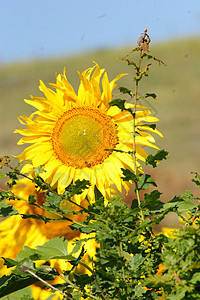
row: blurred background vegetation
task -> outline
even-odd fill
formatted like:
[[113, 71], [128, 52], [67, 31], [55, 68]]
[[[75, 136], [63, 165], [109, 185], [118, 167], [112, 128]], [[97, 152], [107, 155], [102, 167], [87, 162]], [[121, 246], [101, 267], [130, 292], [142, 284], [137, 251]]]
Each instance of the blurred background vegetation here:
[[[158, 168], [146, 170], [157, 180], [158, 188], [163, 194], [163, 200], [168, 201], [174, 196], [184, 192], [186, 188], [190, 188], [194, 193], [198, 192], [191, 181], [192, 176], [191, 171], [199, 171], [200, 167], [200, 159], [199, 155], [200, 143], [200, 68], [199, 60], [200, 46], [200, 39], [189, 39], [169, 42], [150, 46], [151, 54], [164, 61], [168, 66], [159, 66], [155, 61], [150, 69], [149, 76], [141, 82], [139, 90], [140, 94], [147, 92], [157, 94], [157, 100], [144, 100], [142, 104], [150, 109], [153, 115], [161, 120], [157, 125], [157, 129], [163, 133], [164, 138], [160, 138], [156, 137], [156, 144], [161, 148], [167, 150], [170, 154], [167, 161], [162, 162]], [[2, 66], [0, 69], [0, 109], [1, 113], [0, 124], [0, 155], [17, 155], [23, 150], [23, 146], [17, 146], [17, 142], [21, 136], [12, 132], [17, 128], [22, 128], [22, 125], [17, 121], [17, 116], [24, 115], [28, 115], [34, 111], [34, 108], [25, 103], [23, 99], [30, 99], [30, 94], [36, 96], [43, 96], [38, 88], [40, 79], [46, 84], [55, 82], [55, 73], [62, 73], [65, 66], [66, 72], [69, 81], [74, 87], [76, 91], [79, 84], [79, 78], [77, 73], [78, 69], [80, 72], [93, 65], [92, 61], [97, 62], [101, 68], [106, 68], [111, 81], [118, 73], [126, 73], [130, 74], [120, 80], [119, 85], [134, 88], [133, 75], [133, 68], [117, 58], [125, 56], [135, 45], [132, 46], [121, 49], [117, 49], [111, 50], [103, 49], [96, 52], [86, 53], [80, 56], [62, 57], [58, 59], [48, 60], [38, 60], [30, 62], [18, 63]], [[114, 90], [114, 98], [120, 96], [118, 89]], [[130, 57], [133, 60], [138, 59], [137, 53]]]

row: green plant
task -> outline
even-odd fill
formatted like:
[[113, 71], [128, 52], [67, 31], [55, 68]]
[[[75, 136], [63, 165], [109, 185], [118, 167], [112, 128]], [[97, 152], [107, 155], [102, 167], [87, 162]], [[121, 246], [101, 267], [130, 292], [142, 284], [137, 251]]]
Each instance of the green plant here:
[[[84, 234], [84, 238], [75, 239], [73, 250], [68, 251], [68, 240], [61, 236], [55, 238], [36, 248], [25, 247], [15, 259], [4, 257], [4, 264], [9, 268], [13, 268], [11, 275], [4, 275], [0, 280], [0, 296], [3, 297], [40, 281], [60, 297], [71, 299], [148, 299], [198, 299], [200, 291], [199, 285], [200, 279], [200, 257], [199, 253], [200, 239], [199, 198], [193, 196], [189, 189], [183, 194], [165, 203], [160, 200], [161, 194], [156, 188], [156, 183], [150, 175], [141, 172], [141, 167], [137, 165], [136, 140], [139, 132], [145, 130], [156, 132], [155, 124], [138, 125], [135, 121], [139, 101], [143, 101], [147, 98], [157, 98], [153, 92], [138, 96], [139, 84], [143, 77], [148, 75], [152, 60], [160, 64], [165, 64], [160, 60], [149, 53], [150, 38], [145, 30], [138, 41], [138, 46], [131, 51], [123, 60], [135, 69], [135, 86], [133, 90], [123, 87], [118, 87], [121, 93], [134, 100], [133, 106], [127, 105], [126, 99], [114, 99], [110, 102], [110, 106], [116, 106], [122, 111], [127, 111], [133, 120], [133, 150], [128, 152], [117, 149], [104, 149], [108, 151], [121, 151], [126, 155], [132, 155], [134, 162], [134, 172], [129, 169], [122, 169], [123, 175], [122, 180], [132, 185], [135, 192], [135, 196], [130, 206], [125, 204], [121, 195], [111, 198], [107, 203], [99, 190], [95, 187], [95, 202], [90, 202], [85, 206], [74, 202], [73, 196], [80, 194], [90, 186], [90, 182], [85, 180], [79, 180], [65, 189], [64, 193], [60, 194], [42, 179], [41, 175], [44, 171], [42, 167], [35, 169], [35, 177], [26, 176], [20, 170], [20, 164], [15, 167], [11, 166], [8, 156], [1, 158], [1, 166], [11, 169], [1, 176], [9, 176], [8, 191], [0, 191], [1, 203], [0, 211], [1, 216], [10, 218], [14, 215], [20, 214], [24, 219], [36, 219], [46, 223], [56, 220], [71, 221], [70, 227], [74, 232], [79, 231]], [[12, 192], [20, 177], [24, 177], [36, 185], [36, 188], [45, 193], [45, 202], [38, 204], [35, 194], [29, 195], [28, 203], [34, 207], [48, 212], [50, 215], [20, 213], [12, 206], [12, 201], [26, 200]], [[169, 212], [175, 212], [185, 224], [167, 236], [162, 233], [157, 233], [155, 229]], [[53, 259], [63, 259], [69, 262], [71, 267], [67, 270], [59, 271], [44, 264], [37, 266], [38, 261], [48, 262]], [[143, 164], [157, 167], [158, 163], [167, 157], [168, 152], [164, 150], [159, 150], [154, 154], [149, 154]], [[90, 257], [91, 263], [87, 264], [82, 260], [86, 254], [84, 244], [91, 239], [96, 240], [96, 256]], [[65, 202], [69, 202], [78, 207], [77, 211], [66, 209], [61, 205]], [[80, 221], [74, 221], [73, 215], [84, 214], [85, 218]], [[193, 181], [200, 187], [200, 176], [195, 172]], [[57, 284], [48, 282], [60, 276], [64, 282]], [[139, 54], [138, 63], [128, 58], [133, 54]], [[87, 274], [76, 271], [79, 265], [87, 269]], [[140, 198], [143, 192], [144, 199]], [[68, 217], [69, 212], [72, 216]]]

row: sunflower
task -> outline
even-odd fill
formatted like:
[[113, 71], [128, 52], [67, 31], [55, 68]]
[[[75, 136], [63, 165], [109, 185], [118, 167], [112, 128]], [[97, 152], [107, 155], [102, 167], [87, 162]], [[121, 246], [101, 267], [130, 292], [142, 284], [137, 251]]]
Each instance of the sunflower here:
[[[93, 67], [86, 70], [82, 73], [78, 72], [80, 79], [80, 83], [77, 94], [68, 81], [65, 74], [58, 74], [56, 84], [50, 84], [55, 90], [46, 87], [42, 80], [40, 83], [40, 90], [44, 93], [45, 97], [31, 97], [31, 100], [24, 101], [38, 109], [30, 117], [22, 116], [18, 120], [28, 128], [14, 131], [24, 136], [19, 140], [18, 144], [24, 144], [28, 143], [32, 144], [25, 149], [17, 158], [21, 161], [29, 159], [34, 167], [44, 166], [45, 172], [40, 175], [54, 188], [57, 188], [58, 193], [63, 193], [68, 186], [73, 182], [84, 179], [89, 180], [91, 185], [87, 191], [75, 197], [78, 203], [87, 195], [88, 199], [93, 201], [94, 197], [94, 187], [96, 186], [105, 198], [109, 199], [111, 191], [110, 187], [113, 183], [120, 193], [123, 186], [127, 192], [130, 184], [121, 180], [122, 173], [121, 168], [128, 168], [134, 172], [134, 163], [132, 155], [124, 153], [133, 150], [133, 119], [129, 112], [120, 110], [117, 106], [110, 106], [109, 103], [112, 99], [112, 92], [116, 85], [116, 81], [126, 74], [120, 74], [116, 78], [109, 82], [107, 73], [96, 64]], [[150, 115], [152, 113], [148, 109], [142, 106], [137, 106], [137, 111], [135, 115], [137, 131], [136, 142], [136, 167], [140, 166], [138, 159], [144, 161], [147, 155], [142, 147], [145, 145], [156, 148], [151, 131], [161, 135], [156, 129], [154, 130], [145, 124], [152, 122], [158, 121], [158, 119]], [[26, 172], [29, 166], [25, 165], [22, 171]], [[127, 107], [134, 107], [130, 103]], [[111, 151], [110, 149], [120, 150], [118, 151]]]
[[[68, 252], [70, 253], [74, 246], [74, 239], [87, 239], [88, 235], [80, 233], [79, 231], [72, 231], [69, 226], [71, 221], [61, 220], [53, 220], [45, 224], [42, 220], [32, 219], [33, 218], [24, 219], [19, 215], [14, 215], [7, 218], [0, 223], [0, 238], [1, 242], [0, 253], [0, 257], [7, 257], [15, 259], [24, 246], [27, 246], [33, 248], [43, 244], [54, 237], [63, 236], [68, 240]], [[55, 218], [53, 214], [46, 212], [42, 209], [29, 204], [28, 201], [29, 196], [35, 194], [37, 200], [36, 204], [41, 205], [45, 202], [45, 193], [39, 191], [35, 187], [34, 183], [27, 179], [20, 179], [15, 187], [12, 188], [12, 193], [16, 195], [20, 200], [16, 199], [7, 201], [8, 204], [12, 204], [17, 211], [21, 214], [28, 214], [35, 215], [39, 214], [45, 216]], [[70, 263], [62, 259], [53, 259], [48, 262], [40, 261], [36, 263], [36, 265], [47, 264], [51, 267], [56, 269], [60, 274], [63, 271], [72, 269]], [[91, 259], [95, 254], [98, 246], [94, 239], [90, 238], [85, 244], [85, 250], [87, 251], [83, 258], [84, 264], [91, 266]], [[37, 300], [42, 299], [46, 299], [52, 294], [47, 290], [42, 289], [39, 285], [35, 284], [31, 286], [33, 298]], [[4, 260], [0, 258], [0, 276], [7, 275], [12, 271], [9, 269], [4, 265]], [[77, 221], [82, 221], [84, 217], [83, 214], [73, 215], [68, 212], [67, 217]], [[65, 209], [73, 210], [77, 210], [77, 206], [75, 206], [68, 201], [65, 205]], [[88, 273], [87, 269], [79, 265], [76, 271], [80, 273]], [[56, 277], [53, 283], [61, 283], [64, 281], [57, 277]]]

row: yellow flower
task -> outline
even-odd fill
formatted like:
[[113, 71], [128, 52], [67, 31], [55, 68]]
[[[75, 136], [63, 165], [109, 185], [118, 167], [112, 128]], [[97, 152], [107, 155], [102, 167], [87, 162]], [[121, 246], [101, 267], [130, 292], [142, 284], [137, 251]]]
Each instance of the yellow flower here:
[[161, 232], [162, 233], [166, 236], [173, 239], [174, 238], [176, 237], [177, 233], [177, 229], [176, 228], [162, 227]]
[[[88, 238], [88, 235], [80, 233], [79, 231], [72, 231], [69, 226], [71, 223], [70, 221], [54, 220], [45, 224], [44, 221], [30, 218], [24, 219], [19, 215], [15, 215], [9, 217], [0, 223], [0, 238], [1, 242], [0, 253], [0, 257], [5, 257], [15, 259], [19, 252], [26, 246], [33, 248], [43, 244], [49, 240], [58, 236], [64, 236], [68, 241], [68, 252], [70, 253], [74, 246], [74, 239], [83, 239]], [[14, 194], [24, 200], [13, 200], [7, 201], [8, 204], [12, 204], [20, 214], [31, 214], [35, 215], [39, 214], [48, 217], [55, 218], [55, 215], [29, 204], [28, 199], [29, 195], [36, 194], [37, 204], [42, 205], [45, 201], [45, 193], [36, 190], [34, 185], [29, 179], [20, 179], [17, 185], [11, 190]], [[91, 258], [95, 255], [97, 246], [98, 246], [94, 239], [90, 239], [85, 244], [85, 250], [87, 251], [83, 258], [85, 264], [91, 267]], [[60, 273], [64, 270], [70, 270], [71, 266], [70, 263], [63, 259], [53, 259], [48, 262], [49, 266], [56, 269]], [[47, 299], [50, 295], [50, 291], [41, 289], [40, 285], [35, 284], [31, 286], [34, 299]], [[9, 274], [11, 270], [3, 265], [4, 260], [0, 258], [0, 276]], [[83, 221], [84, 215], [82, 214], [74, 215], [69, 213], [66, 216], [76, 221]], [[74, 210], [74, 211], [79, 209], [68, 201], [65, 205], [65, 209]], [[90, 272], [81, 265], [77, 270], [79, 272], [86, 273]], [[60, 283], [64, 281], [57, 277], [53, 283]], [[46, 262], [43, 261], [38, 261], [35, 265], [40, 265]], [[81, 204], [86, 205], [83, 201]]]
[[[112, 92], [116, 85], [116, 81], [126, 74], [121, 74], [109, 83], [107, 73], [96, 64], [95, 66], [86, 70], [79, 74], [81, 82], [77, 94], [68, 81], [65, 75], [57, 75], [57, 80], [56, 84], [49, 84], [56, 90], [48, 89], [42, 81], [40, 83], [40, 89], [44, 94], [46, 98], [40, 97], [30, 97], [33, 99], [24, 101], [33, 106], [38, 110], [29, 117], [23, 116], [19, 119], [22, 124], [27, 126], [27, 129], [19, 129], [14, 131], [24, 136], [17, 144], [21, 144], [32, 143], [17, 157], [20, 161], [30, 159], [34, 167], [44, 166], [45, 172], [41, 175], [53, 188], [57, 188], [58, 193], [63, 193], [66, 187], [77, 180], [85, 179], [90, 181], [91, 185], [89, 189], [84, 193], [75, 197], [76, 201], [79, 202], [87, 195], [90, 200], [94, 200], [94, 187], [96, 186], [107, 200], [110, 196], [110, 187], [113, 183], [121, 193], [123, 185], [127, 192], [129, 189], [129, 184], [121, 179], [122, 173], [121, 168], [128, 168], [134, 171], [134, 164], [132, 155], [119, 152], [133, 151], [133, 122], [132, 117], [129, 112], [120, 110], [117, 106], [109, 106], [109, 103], [112, 99]], [[161, 135], [158, 131], [144, 125], [143, 122], [151, 122], [158, 121], [157, 118], [150, 116], [150, 111], [146, 108], [138, 105], [136, 115], [136, 158], [144, 161], [147, 155], [141, 146], [145, 145], [158, 148], [151, 143], [156, 141], [149, 132], [153, 132]], [[115, 149], [119, 151], [105, 151], [105, 149]], [[23, 172], [27, 172], [27, 166], [24, 166]], [[130, 104], [126, 106], [130, 108], [134, 106]], [[102, 87], [102, 93], [100, 86], [100, 80]], [[138, 161], [137, 167], [141, 166]]]

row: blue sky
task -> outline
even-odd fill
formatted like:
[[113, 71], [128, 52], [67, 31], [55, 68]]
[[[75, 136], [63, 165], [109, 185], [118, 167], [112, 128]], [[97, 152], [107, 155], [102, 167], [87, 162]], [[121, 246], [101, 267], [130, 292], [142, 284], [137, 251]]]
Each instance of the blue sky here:
[[152, 0], [56, 0], [0, 0], [0, 64], [10, 63], [14, 61], [18, 61], [29, 60], [39, 58], [48, 58], [63, 55], [77, 54], [89, 50], [95, 50], [101, 48], [110, 48], [133, 44], [134, 46], [141, 32], [147, 27], [152, 40], [156, 43], [171, 39], [180, 38], [187, 36], [200, 36], [200, 1], [196, 0]]

